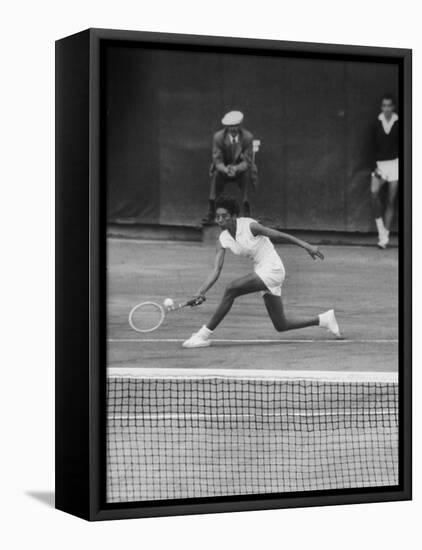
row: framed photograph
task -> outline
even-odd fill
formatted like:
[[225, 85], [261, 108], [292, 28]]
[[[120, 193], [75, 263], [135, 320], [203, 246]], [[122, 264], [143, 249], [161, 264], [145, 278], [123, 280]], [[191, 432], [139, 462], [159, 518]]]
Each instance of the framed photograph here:
[[402, 500], [411, 499], [411, 50], [91, 29], [56, 42], [57, 323], [56, 354], [56, 508], [92, 520]]

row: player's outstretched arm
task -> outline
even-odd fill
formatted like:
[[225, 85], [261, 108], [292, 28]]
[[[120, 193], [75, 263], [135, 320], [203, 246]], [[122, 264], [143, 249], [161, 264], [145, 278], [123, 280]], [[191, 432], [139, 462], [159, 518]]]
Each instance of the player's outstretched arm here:
[[225, 253], [225, 249], [221, 245], [220, 241], [218, 241], [217, 246], [213, 269], [209, 274], [199, 289], [197, 293], [198, 297], [205, 296], [206, 292], [215, 284], [219, 277], [224, 263]]
[[277, 242], [283, 241], [285, 242], [289, 242], [298, 246], [305, 249], [313, 259], [319, 258], [319, 259], [323, 260], [324, 256], [317, 246], [312, 245], [304, 241], [286, 233], [273, 229], [267, 227], [262, 225], [257, 222], [251, 222], [250, 227], [251, 231], [254, 236], [261, 235], [269, 237], [272, 241]]

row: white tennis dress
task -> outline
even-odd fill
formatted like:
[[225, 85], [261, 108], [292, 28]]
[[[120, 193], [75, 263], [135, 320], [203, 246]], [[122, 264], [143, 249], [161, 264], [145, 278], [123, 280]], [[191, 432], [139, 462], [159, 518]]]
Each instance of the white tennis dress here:
[[254, 272], [262, 279], [268, 290], [264, 293], [270, 293], [277, 296], [281, 296], [281, 288], [285, 278], [285, 270], [281, 259], [277, 253], [272, 242], [268, 237], [259, 235], [255, 236], [251, 233], [250, 224], [256, 221], [255, 219], [244, 217], [237, 218], [236, 236], [235, 240], [228, 230], [223, 230], [219, 237], [220, 242], [223, 248], [229, 249], [236, 255], [244, 256], [252, 259], [254, 266]]

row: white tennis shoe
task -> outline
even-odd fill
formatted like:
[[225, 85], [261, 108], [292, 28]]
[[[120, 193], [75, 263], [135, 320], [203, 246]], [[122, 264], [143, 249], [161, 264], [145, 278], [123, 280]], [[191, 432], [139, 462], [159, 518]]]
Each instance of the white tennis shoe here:
[[186, 348], [190, 348], [207, 347], [211, 345], [211, 340], [209, 340], [209, 336], [213, 333], [204, 325], [199, 331], [195, 333], [187, 340], [181, 345]]
[[338, 338], [342, 338], [337, 321], [335, 315], [334, 310], [331, 309], [319, 315], [319, 326], [327, 329], [331, 333]]
[[388, 245], [389, 241], [389, 232], [386, 228], [379, 233], [379, 236], [378, 247], [382, 249], [386, 249]]

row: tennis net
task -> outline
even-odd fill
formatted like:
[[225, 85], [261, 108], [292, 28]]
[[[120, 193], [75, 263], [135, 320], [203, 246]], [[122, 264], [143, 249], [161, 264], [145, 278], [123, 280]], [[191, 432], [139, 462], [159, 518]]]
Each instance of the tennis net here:
[[368, 373], [213, 370], [114, 368], [108, 370], [107, 385], [107, 502], [123, 502], [320, 490], [346, 488], [392, 486], [398, 484], [398, 386], [396, 373]]

